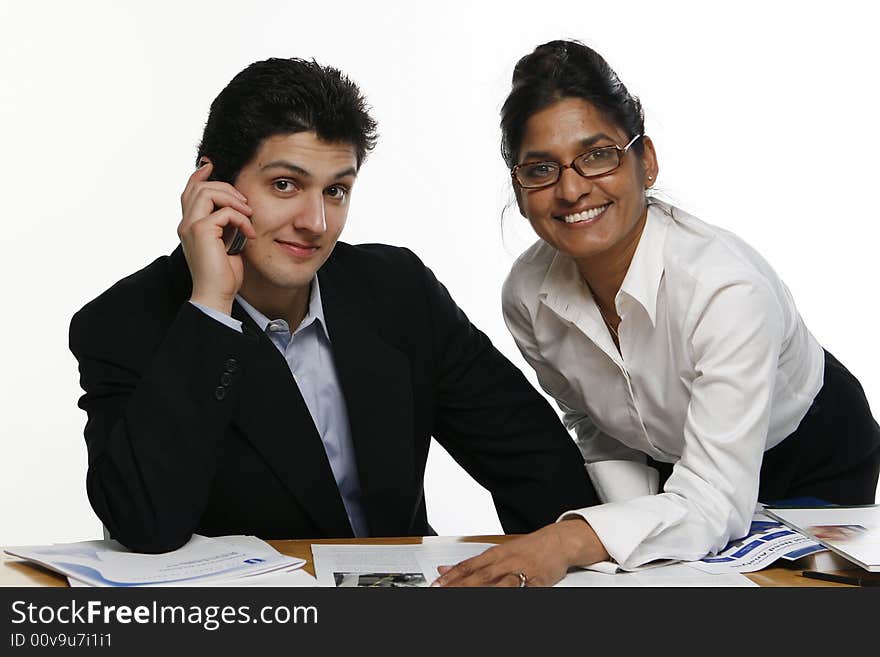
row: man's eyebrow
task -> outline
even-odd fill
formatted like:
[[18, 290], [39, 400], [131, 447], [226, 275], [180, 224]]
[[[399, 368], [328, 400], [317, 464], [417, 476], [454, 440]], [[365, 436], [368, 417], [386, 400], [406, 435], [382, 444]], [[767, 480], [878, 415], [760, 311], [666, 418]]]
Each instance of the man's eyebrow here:
[[[587, 149], [599, 142], [605, 140], [615, 143], [614, 139], [604, 133], [598, 133], [580, 141], [578, 145], [582, 148]], [[524, 161], [539, 159], [547, 159], [551, 157], [550, 153], [546, 151], [529, 151], [522, 156]]]
[[[282, 168], [306, 178], [311, 178], [312, 174], [307, 170], [291, 162], [283, 160], [277, 160], [265, 164], [260, 167], [260, 170], [265, 170], [273, 168]], [[357, 169], [353, 167], [349, 167], [333, 175], [334, 178], [341, 178], [349, 176], [357, 176]]]
[[275, 168], [282, 168], [307, 178], [313, 177], [311, 173], [305, 169], [291, 162], [282, 160], [276, 160], [265, 164], [260, 167], [260, 171]]

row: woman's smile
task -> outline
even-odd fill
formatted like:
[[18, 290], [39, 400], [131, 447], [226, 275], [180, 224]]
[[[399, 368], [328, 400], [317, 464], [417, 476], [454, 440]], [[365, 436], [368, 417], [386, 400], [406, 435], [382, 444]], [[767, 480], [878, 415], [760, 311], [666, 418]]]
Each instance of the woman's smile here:
[[519, 153], [521, 162], [534, 161], [537, 156], [559, 166], [580, 158], [592, 150], [617, 149], [622, 152], [614, 168], [600, 175], [584, 176], [573, 167], [563, 166], [558, 178], [553, 184], [537, 188], [517, 188], [517, 197], [521, 213], [529, 220], [538, 236], [566, 255], [584, 263], [600, 256], [603, 261], [609, 258], [622, 261], [631, 256], [643, 225], [647, 209], [645, 194], [647, 175], [656, 175], [656, 161], [651, 140], [642, 136], [640, 155], [635, 148], [622, 150], [636, 135], [628, 134], [589, 102], [579, 98], [564, 98], [533, 114], [527, 121]]
[[603, 216], [605, 211], [612, 203], [608, 203], [599, 206], [582, 210], [578, 212], [560, 216], [554, 216], [554, 219], [564, 222], [567, 224], [588, 225], [596, 222], [599, 218]]

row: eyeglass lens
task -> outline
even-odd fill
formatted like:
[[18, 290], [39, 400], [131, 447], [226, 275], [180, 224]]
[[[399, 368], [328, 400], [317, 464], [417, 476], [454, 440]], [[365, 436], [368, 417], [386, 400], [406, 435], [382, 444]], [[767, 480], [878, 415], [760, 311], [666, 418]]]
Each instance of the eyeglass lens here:
[[[574, 160], [572, 166], [581, 176], [597, 176], [611, 171], [620, 165], [620, 152], [617, 148], [612, 146], [586, 152]], [[517, 170], [516, 174], [519, 181], [524, 187], [549, 185], [556, 182], [561, 174], [562, 166], [555, 162], [538, 162], [521, 165]]]

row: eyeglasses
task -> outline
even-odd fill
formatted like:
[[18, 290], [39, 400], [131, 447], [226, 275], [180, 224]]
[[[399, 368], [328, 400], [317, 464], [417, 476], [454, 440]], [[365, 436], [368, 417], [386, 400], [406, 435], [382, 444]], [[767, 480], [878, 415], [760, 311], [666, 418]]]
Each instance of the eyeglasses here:
[[517, 165], [511, 170], [512, 176], [523, 189], [536, 189], [545, 187], [555, 184], [560, 179], [562, 171], [567, 168], [572, 168], [580, 175], [586, 178], [592, 178], [608, 174], [619, 167], [624, 156], [633, 144], [643, 135], [639, 134], [634, 137], [622, 148], [616, 145], [597, 148], [580, 154], [569, 164], [565, 165], [552, 161], [525, 163]]

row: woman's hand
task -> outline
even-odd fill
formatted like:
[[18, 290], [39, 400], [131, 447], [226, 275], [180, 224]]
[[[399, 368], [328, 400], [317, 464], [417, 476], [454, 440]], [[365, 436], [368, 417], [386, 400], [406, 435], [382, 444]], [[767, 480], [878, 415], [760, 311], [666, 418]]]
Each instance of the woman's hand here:
[[223, 240], [224, 232], [237, 228], [248, 238], [255, 239], [256, 233], [248, 218], [252, 212], [244, 196], [229, 183], [208, 181], [213, 165], [207, 158], [205, 163], [191, 175], [181, 197], [182, 219], [178, 227], [178, 233], [193, 281], [192, 300], [227, 314], [231, 312], [233, 300], [243, 281], [243, 264], [241, 256], [228, 256]]
[[527, 586], [552, 586], [564, 576], [570, 566], [584, 566], [609, 559], [609, 555], [596, 534], [587, 522], [580, 517], [561, 521], [506, 543], [491, 548], [479, 555], [464, 561], [455, 566], [439, 566], [441, 576], [431, 585], [449, 587], [480, 586], [504, 586], [513, 587], [522, 585], [521, 572], [525, 577]]

